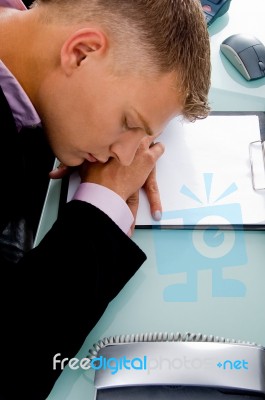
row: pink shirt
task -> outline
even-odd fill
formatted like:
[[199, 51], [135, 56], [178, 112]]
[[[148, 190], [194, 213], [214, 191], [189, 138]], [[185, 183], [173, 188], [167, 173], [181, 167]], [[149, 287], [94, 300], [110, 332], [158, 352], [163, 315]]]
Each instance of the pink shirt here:
[[13, 8], [16, 9], [21, 10], [25, 10], [27, 9], [23, 2], [20, 0], [0, 0], [0, 6], [5, 7]]
[[[83, 183], [79, 185], [73, 199], [84, 201], [90, 203], [100, 209], [112, 219], [120, 228], [124, 233], [129, 234], [130, 232], [130, 228], [133, 222], [133, 216], [129, 208], [124, 200], [114, 192], [107, 188], [96, 184], [88, 183]], [[39, 117], [29, 98], [19, 83], [0, 59], [0, 85], [4, 93], [12, 111], [18, 131], [23, 127], [33, 127], [37, 125], [41, 122]], [[0, 0], [0, 7], [8, 7], [23, 11], [27, 9], [21, 0]]]

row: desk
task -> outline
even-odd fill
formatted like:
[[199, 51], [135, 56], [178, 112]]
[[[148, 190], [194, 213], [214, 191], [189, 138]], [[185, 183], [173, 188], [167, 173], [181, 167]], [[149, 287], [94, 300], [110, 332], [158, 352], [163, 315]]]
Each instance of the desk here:
[[[133, 239], [147, 253], [148, 259], [115, 299], [110, 304], [95, 328], [89, 334], [76, 357], [85, 357], [92, 346], [100, 338], [119, 334], [161, 331], [197, 332], [250, 341], [265, 345], [265, 260], [265, 233], [252, 231], [242, 232], [222, 231], [216, 236], [200, 231], [174, 231], [136, 230]], [[211, 38], [212, 62], [212, 86], [210, 92], [210, 103], [213, 110], [220, 111], [265, 111], [265, 79], [253, 82], [246, 82], [220, 52], [219, 45], [226, 37], [239, 32], [254, 34], [265, 44], [264, 12], [264, 0], [232, 0], [229, 12], [214, 23], [209, 29]], [[90, 400], [94, 399], [93, 371], [70, 371], [66, 367], [49, 396], [49, 400]], [[58, 209], [58, 198], [60, 190], [60, 182], [52, 181], [50, 185], [36, 242], [40, 240], [56, 218]], [[200, 246], [202, 235], [211, 252], [205, 252]], [[169, 262], [161, 262], [165, 253], [169, 254]], [[225, 248], [220, 252], [220, 248], [225, 243], [229, 245]], [[89, 311], [84, 317], [89, 319]]]

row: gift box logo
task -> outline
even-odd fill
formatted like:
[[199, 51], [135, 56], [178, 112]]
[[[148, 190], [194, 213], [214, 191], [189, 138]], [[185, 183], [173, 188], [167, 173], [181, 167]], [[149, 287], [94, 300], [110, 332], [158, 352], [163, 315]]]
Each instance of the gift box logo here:
[[[200, 204], [202, 206], [188, 209], [168, 211], [164, 212], [161, 226], [166, 219], [182, 218], [183, 225], [193, 226], [189, 229], [172, 231], [168, 230], [163, 231], [163, 236], [157, 229], [153, 230], [158, 271], [160, 275], [186, 273], [186, 283], [174, 284], [165, 288], [163, 295], [165, 301], [196, 301], [198, 296], [198, 275], [201, 271], [210, 270], [212, 274], [212, 297], [243, 297], [246, 293], [246, 288], [243, 282], [237, 279], [228, 279], [223, 276], [224, 269], [247, 264], [247, 256], [243, 230], [234, 229], [234, 224], [243, 224], [240, 203], [222, 204], [215, 204], [238, 190], [236, 184], [232, 183], [222, 194], [209, 205], [204, 206], [202, 202], [187, 186], [183, 185], [180, 192]], [[205, 173], [203, 177], [207, 201], [210, 202], [213, 174]], [[218, 223], [207, 227], [207, 221], [212, 217]], [[230, 229], [223, 229], [223, 225], [227, 225]]]

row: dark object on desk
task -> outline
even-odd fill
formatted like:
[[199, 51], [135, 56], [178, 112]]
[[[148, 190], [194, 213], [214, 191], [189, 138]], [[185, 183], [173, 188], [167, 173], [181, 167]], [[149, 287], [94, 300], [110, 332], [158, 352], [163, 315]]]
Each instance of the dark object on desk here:
[[192, 386], [166, 386], [158, 385], [152, 386], [135, 386], [112, 388], [103, 389], [98, 391], [96, 400], [259, 400], [264, 399], [264, 397], [249, 393], [236, 392], [230, 393], [226, 391], [222, 391], [217, 388], [200, 387]]
[[246, 80], [252, 80], [261, 78], [265, 76], [265, 47], [261, 41], [254, 36], [250, 35], [240, 34], [236, 34], [229, 37], [222, 42], [220, 46], [221, 51], [240, 73]]
[[189, 333], [183, 334], [182, 333], [151, 333], [132, 335], [122, 335], [99, 340], [90, 351], [90, 367], [96, 369], [94, 381], [96, 392], [96, 400], [181, 400], [245, 400], [264, 399], [265, 389], [264, 382], [265, 362], [265, 348], [250, 342], [243, 342], [218, 337], [218, 336]]
[[218, 18], [225, 14], [228, 10], [230, 6], [231, 0], [201, 0], [202, 7], [204, 12], [207, 24], [207, 26], [209, 26]]

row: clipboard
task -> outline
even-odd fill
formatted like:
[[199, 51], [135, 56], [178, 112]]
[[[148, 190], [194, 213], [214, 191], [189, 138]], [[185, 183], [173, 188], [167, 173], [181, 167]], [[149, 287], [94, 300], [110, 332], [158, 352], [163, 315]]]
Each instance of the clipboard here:
[[[157, 164], [157, 179], [160, 190], [163, 211], [162, 220], [158, 222], [152, 221], [148, 214], [149, 207], [144, 191], [140, 192], [140, 204], [136, 221], [136, 228], [141, 229], [147, 228], [170, 229], [224, 229], [240, 229], [263, 230], [265, 226], [265, 165], [264, 160], [265, 112], [211, 112], [207, 118], [190, 124], [182, 124], [176, 119], [169, 124], [159, 139], [165, 144], [166, 151]], [[169, 178], [165, 174], [174, 169]]]
[[[221, 229], [242, 229], [261, 230], [265, 229], [265, 112], [219, 112], [215, 111], [210, 113], [206, 119], [196, 121], [192, 123], [185, 122], [180, 118], [176, 118], [171, 121], [159, 138], [160, 142], [164, 143], [166, 151], [158, 161], [156, 169], [163, 210], [162, 220], [158, 222], [153, 220], [150, 214], [148, 201], [143, 190], [140, 190], [140, 201], [136, 221], [136, 229], [206, 229]], [[71, 199], [79, 183], [79, 177], [74, 174], [69, 178], [63, 178], [60, 202], [60, 206]], [[245, 197], [250, 199], [251, 203], [247, 204]]]

